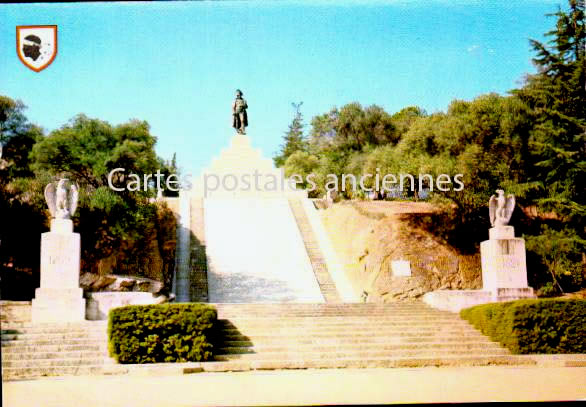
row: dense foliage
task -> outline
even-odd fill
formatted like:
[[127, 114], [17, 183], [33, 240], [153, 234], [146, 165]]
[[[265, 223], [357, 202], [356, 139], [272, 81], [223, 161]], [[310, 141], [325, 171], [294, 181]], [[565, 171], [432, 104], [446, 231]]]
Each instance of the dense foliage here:
[[485, 304], [461, 310], [461, 316], [494, 340], [500, 342], [514, 353], [520, 354], [539, 353], [586, 353], [586, 300], [542, 299], [544, 300], [523, 300], [504, 303]]
[[215, 308], [202, 304], [160, 304], [158, 305], [134, 305], [116, 308], [110, 311], [108, 330], [110, 355], [120, 363], [151, 363], [172, 362], [205, 361], [212, 357], [212, 339], [217, 317]]
[[[527, 241], [530, 284], [541, 289], [539, 294], [550, 295], [586, 287], [586, 198], [585, 189], [586, 159], [586, 39], [583, 2], [570, 0], [568, 11], [561, 10], [552, 15], [557, 21], [554, 29], [546, 34], [551, 40], [545, 44], [531, 40], [536, 56], [534, 60], [537, 72], [527, 77], [523, 87], [513, 90], [506, 96], [495, 94], [481, 95], [471, 101], [453, 100], [445, 112], [429, 114], [417, 107], [408, 107], [394, 114], [388, 114], [379, 106], [364, 107], [357, 103], [351, 103], [313, 118], [305, 143], [285, 143], [288, 156], [283, 165], [286, 174], [313, 175], [318, 187], [313, 196], [323, 196], [327, 174], [356, 174], [430, 174], [436, 179], [439, 174], [463, 174], [464, 189], [460, 191], [432, 192], [429, 198], [446, 209], [441, 213], [418, 218], [417, 222], [464, 252], [475, 252], [489, 227], [487, 203], [498, 187], [516, 195], [518, 205], [511, 222]], [[346, 190], [343, 195], [347, 198], [361, 198], [365, 195]], [[414, 191], [405, 191], [409, 199], [419, 199], [418, 185]], [[365, 185], [372, 188], [372, 177]]]
[[175, 248], [175, 218], [163, 203], [150, 203], [149, 198], [155, 194], [151, 185], [147, 190], [115, 192], [108, 187], [107, 174], [114, 168], [125, 168], [127, 173], [148, 174], [161, 170], [168, 173], [174, 170], [155, 155], [154, 148], [156, 138], [150, 134], [148, 123], [139, 121], [132, 121], [117, 126], [79, 114], [67, 124], [47, 135], [24, 116], [24, 104], [0, 95], [0, 142], [3, 146], [0, 161], [0, 211], [2, 218], [0, 225], [0, 265], [3, 283], [2, 298], [29, 299], [38, 280], [40, 234], [48, 230], [49, 216], [43, 193], [46, 184], [64, 176], [74, 181], [80, 186], [80, 199], [77, 211], [73, 218], [76, 232], [81, 233], [82, 251], [82, 271], [138, 275], [163, 280], [169, 287], [173, 268]]

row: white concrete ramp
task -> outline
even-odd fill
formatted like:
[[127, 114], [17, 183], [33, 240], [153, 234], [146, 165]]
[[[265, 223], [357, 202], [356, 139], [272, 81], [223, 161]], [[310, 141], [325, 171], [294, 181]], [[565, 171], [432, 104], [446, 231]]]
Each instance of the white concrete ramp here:
[[302, 302], [320, 303], [324, 301], [298, 228], [292, 213], [287, 199], [283, 197], [241, 197], [237, 198], [209, 198], [204, 200], [205, 233], [207, 246], [209, 301], [215, 303]]

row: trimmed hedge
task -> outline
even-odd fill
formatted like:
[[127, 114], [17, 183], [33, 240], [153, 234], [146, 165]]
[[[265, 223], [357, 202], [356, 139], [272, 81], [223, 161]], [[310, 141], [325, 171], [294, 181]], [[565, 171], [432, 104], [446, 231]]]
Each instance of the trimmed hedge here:
[[461, 310], [460, 316], [467, 320], [482, 332], [505, 346], [512, 352], [518, 354], [545, 353], [586, 353], [586, 300], [542, 299], [535, 300], [521, 300], [509, 302], [485, 304]]
[[212, 340], [216, 326], [217, 314], [215, 308], [202, 304], [159, 304], [155, 305], [132, 305], [112, 309], [109, 314], [108, 334], [110, 355], [120, 363], [145, 363], [202, 361], [208, 360], [212, 355]]

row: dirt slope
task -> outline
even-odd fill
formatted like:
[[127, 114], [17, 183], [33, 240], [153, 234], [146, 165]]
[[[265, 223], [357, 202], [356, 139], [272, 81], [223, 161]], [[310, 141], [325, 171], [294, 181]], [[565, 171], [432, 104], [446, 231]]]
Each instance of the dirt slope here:
[[[481, 288], [480, 255], [461, 255], [452, 247], [435, 239], [429, 232], [413, 227], [407, 221], [406, 216], [416, 216], [431, 212], [435, 209], [428, 203], [371, 201], [365, 202], [353, 201], [344, 201], [320, 212], [323, 222], [341, 262], [357, 293], [368, 293], [367, 302], [387, 302], [419, 298], [426, 292], [438, 289], [474, 289]], [[410, 260], [412, 277], [392, 277], [391, 260]]]

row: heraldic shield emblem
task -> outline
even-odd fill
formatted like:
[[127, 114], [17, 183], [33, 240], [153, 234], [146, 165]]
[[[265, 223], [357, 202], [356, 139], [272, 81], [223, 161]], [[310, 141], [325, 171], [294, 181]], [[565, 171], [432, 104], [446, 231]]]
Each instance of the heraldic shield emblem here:
[[38, 72], [48, 67], [54, 60], [57, 54], [58, 46], [57, 25], [42, 25], [37, 26], [16, 26], [16, 40], [17, 54], [22, 63], [33, 71]]

